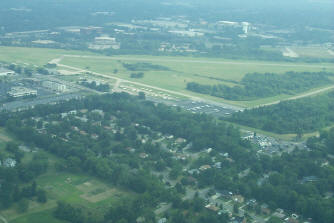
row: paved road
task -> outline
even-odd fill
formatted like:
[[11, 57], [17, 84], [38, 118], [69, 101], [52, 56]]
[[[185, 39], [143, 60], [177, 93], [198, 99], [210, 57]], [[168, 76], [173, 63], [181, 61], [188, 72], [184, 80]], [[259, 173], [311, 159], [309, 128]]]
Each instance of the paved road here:
[[17, 101], [9, 102], [4, 104], [0, 107], [0, 111], [3, 110], [12, 111], [18, 109], [28, 108], [41, 104], [46, 104], [53, 103], [61, 101], [79, 98], [80, 98], [83, 96], [79, 93], [68, 93], [70, 94], [65, 94], [47, 97], [45, 98], [37, 98], [33, 100], [27, 101]]
[[[287, 99], [283, 100], [282, 101], [294, 100], [315, 95], [328, 91], [334, 89], [334, 85], [332, 86], [331, 86], [324, 88], [320, 89], [310, 92], [295, 96], [291, 97]], [[271, 106], [269, 105], [279, 104], [281, 101], [282, 100], [277, 100], [279, 101], [275, 101], [270, 103], [259, 105], [253, 108], [255, 108], [265, 106]]]
[[0, 217], [0, 221], [2, 221], [4, 223], [8, 223], [8, 222], [1, 214]]
[[161, 62], [185, 63], [193, 63], [214, 64], [222, 64], [243, 65], [249, 65], [266, 66], [287, 67], [305, 67], [316, 68], [331, 67], [327, 65], [320, 65], [298, 64], [293, 64], [271, 63], [267, 63], [245, 62], [240, 62], [224, 61], [202, 60], [180, 59], [169, 59], [147, 58], [125, 57], [115, 57], [97, 56], [93, 56], [73, 55], [63, 55], [64, 57], [81, 58], [103, 59], [116, 60], [146, 61]]

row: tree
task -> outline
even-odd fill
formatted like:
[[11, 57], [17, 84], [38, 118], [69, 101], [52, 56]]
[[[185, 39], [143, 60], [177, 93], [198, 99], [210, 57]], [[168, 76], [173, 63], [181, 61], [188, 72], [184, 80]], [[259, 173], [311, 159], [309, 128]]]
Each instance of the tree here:
[[26, 199], [22, 199], [18, 202], [17, 206], [17, 210], [19, 213], [23, 213], [27, 211], [29, 207], [29, 201]]
[[234, 204], [233, 207], [233, 213], [238, 214], [239, 212], [239, 205], [238, 204]]
[[185, 194], [186, 191], [184, 187], [179, 183], [178, 182], [175, 186], [175, 188], [178, 193]]
[[146, 98], [146, 96], [144, 92], [139, 92], [138, 94], [138, 98], [142, 100], [145, 100]]
[[278, 219], [280, 218], [274, 217], [272, 217], [266, 222], [271, 223], [282, 223], [282, 220]]
[[47, 198], [46, 193], [44, 190], [41, 189], [37, 191], [37, 201], [41, 203], [45, 203], [47, 202]]

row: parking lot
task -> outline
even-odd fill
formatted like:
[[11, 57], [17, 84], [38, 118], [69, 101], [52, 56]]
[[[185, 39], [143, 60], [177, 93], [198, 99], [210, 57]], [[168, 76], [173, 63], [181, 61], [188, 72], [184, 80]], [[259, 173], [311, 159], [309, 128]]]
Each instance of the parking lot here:
[[4, 104], [0, 107], [0, 111], [2, 110], [6, 110], [10, 111], [27, 108], [33, 107], [39, 104], [45, 104], [56, 103], [60, 101], [62, 101], [79, 98], [83, 96], [79, 93], [66, 93], [68, 94], [56, 95], [44, 98], [36, 98], [27, 100], [23, 100], [10, 102]]
[[220, 106], [206, 103], [207, 102], [203, 102], [188, 100], [184, 100], [175, 103], [174, 106], [178, 106], [190, 112], [195, 113], [203, 113], [210, 114], [216, 116], [228, 116], [235, 112], [236, 111], [232, 109], [224, 106]]
[[[1, 104], [0, 106], [0, 110], [8, 110], [12, 111], [17, 110], [28, 108], [40, 104], [56, 103], [60, 101], [76, 98], [82, 97], [84, 91], [73, 86], [66, 85], [67, 89], [62, 92], [55, 90], [50, 89], [42, 85], [42, 81], [47, 81], [52, 77], [46, 76], [34, 75], [30, 78], [15, 76], [9, 81], [0, 82], [0, 100]], [[37, 96], [31, 97], [19, 97], [12, 99], [7, 98], [8, 92], [14, 87], [23, 87], [28, 89], [37, 90]], [[56, 78], [52, 78], [52, 81], [63, 83]]]

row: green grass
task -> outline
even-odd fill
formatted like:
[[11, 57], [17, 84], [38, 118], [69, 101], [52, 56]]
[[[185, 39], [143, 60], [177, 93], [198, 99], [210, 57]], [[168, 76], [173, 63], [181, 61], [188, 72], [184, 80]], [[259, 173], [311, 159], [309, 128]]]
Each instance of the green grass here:
[[[334, 68], [333, 64], [315, 64], [297, 63], [277, 62], [249, 61], [235, 61], [222, 59], [200, 58], [178, 57], [130, 56], [119, 56], [115, 58], [111, 57], [78, 58], [66, 57], [62, 62], [63, 64], [81, 68], [88, 68], [92, 71], [119, 77], [124, 79], [154, 86], [166, 89], [220, 102], [225, 102], [246, 107], [250, 107], [275, 101], [287, 99], [290, 95], [283, 95], [251, 101], [229, 101], [223, 99], [195, 93], [185, 89], [188, 82], [197, 82], [203, 84], [215, 84], [219, 83], [231, 86], [235, 85], [234, 81], [240, 81], [246, 73], [251, 73], [255, 72], [262, 73], [268, 72], [283, 73], [289, 71], [294, 71], [298, 72], [307, 71], [314, 72], [323, 70], [323, 68], [330, 72], [334, 72]], [[130, 78], [131, 71], [126, 70], [122, 65], [123, 62], [128, 63], [137, 63], [141, 58], [143, 62], [147, 62], [158, 65], [169, 67], [170, 71], [146, 71], [144, 77], [140, 79], [134, 79]], [[119, 71], [116, 76], [112, 73], [115, 68]], [[224, 81], [212, 79], [208, 77], [224, 79]]]
[[35, 213], [28, 214], [17, 218], [11, 221], [8, 222], [10, 223], [67, 223], [66, 221], [62, 221], [57, 219], [53, 216], [53, 209], [48, 210]]
[[327, 48], [323, 47], [313, 46], [294, 46], [290, 48], [302, 57], [320, 58], [330, 58], [334, 59], [334, 56], [329, 53]]
[[41, 66], [46, 64], [51, 60], [60, 57], [61, 55], [68, 54], [80, 54], [91, 55], [93, 54], [89, 52], [79, 51], [73, 51], [53, 49], [39, 48], [35, 48], [13, 47], [8, 47], [0, 46], [0, 61], [11, 63], [23, 64], [26, 63], [30, 65], [36, 65]]
[[11, 136], [9, 136], [9, 134], [4, 130], [6, 129], [0, 128], [0, 142], [6, 143], [13, 140]]
[[[57, 201], [61, 200], [73, 204], [84, 205], [88, 207], [97, 208], [101, 208], [109, 206], [116, 202], [118, 202], [123, 199], [126, 199], [130, 196], [136, 196], [131, 192], [125, 191], [119, 188], [117, 188], [96, 178], [83, 173], [81, 174], [75, 174], [67, 172], [60, 172], [55, 169], [55, 164], [63, 160], [47, 152], [41, 150], [37, 152], [48, 155], [49, 165], [48, 172], [36, 178], [36, 181], [39, 188], [43, 188], [47, 192], [48, 202], [43, 204], [30, 200], [29, 210], [25, 213], [17, 213], [16, 209], [16, 205], [14, 205], [9, 209], [2, 211], [3, 216], [11, 222], [9, 223], [23, 222], [46, 222], [45, 219], [50, 219], [50, 222], [59, 223], [63, 221], [58, 221], [52, 217], [52, 211], [56, 206]], [[25, 153], [25, 156], [22, 162], [29, 162], [34, 154], [30, 153]], [[41, 219], [40, 221], [36, 220]]]
[[[38, 186], [46, 190], [48, 197], [48, 202], [45, 204], [41, 204], [36, 202], [30, 201], [30, 206], [28, 212], [21, 214], [16, 212], [15, 205], [10, 209], [3, 211], [3, 215], [12, 222], [33, 222], [35, 223], [34, 218], [48, 219], [50, 217], [51, 222], [61, 222], [63, 221], [58, 221], [52, 217], [52, 211], [56, 206], [56, 202], [60, 200], [73, 204], [84, 205], [88, 207], [96, 208], [109, 206], [112, 204], [128, 197], [130, 192], [126, 192], [109, 185], [99, 180], [84, 174], [74, 174], [62, 172], [58, 173], [51, 170], [46, 174], [38, 177], [36, 181]], [[90, 186], [87, 186], [88, 182]], [[43, 222], [42, 220], [37, 222]]]
[[[334, 72], [334, 64], [330, 63], [302, 63], [280, 62], [260, 61], [232, 60], [217, 58], [201, 58], [169, 56], [126, 55], [111, 57], [100, 56], [89, 52], [81, 51], [71, 51], [54, 49], [38, 48], [0, 47], [0, 61], [35, 64], [38, 65], [43, 65], [53, 59], [58, 58], [62, 55], [86, 55], [95, 57], [78, 58], [80, 57], [65, 57], [61, 63], [67, 65], [122, 78], [126, 80], [142, 83], [165, 89], [219, 102], [223, 102], [246, 107], [251, 107], [279, 100], [283, 100], [289, 97], [288, 95], [283, 95], [251, 101], [230, 101], [215, 97], [199, 94], [186, 90], [186, 86], [188, 82], [195, 82], [212, 85], [220, 83], [225, 85], [234, 86], [236, 81], [240, 81], [246, 73], [251, 73], [255, 72], [262, 73], [268, 72], [283, 73], [290, 71], [300, 72], [305, 71], [313, 72], [320, 71], [324, 69], [329, 72]], [[140, 62], [150, 63], [157, 65], [167, 67], [171, 70], [163, 71], [145, 71], [144, 78], [140, 79], [129, 78], [132, 71], [129, 71], [122, 66], [122, 63], [138, 63]], [[222, 79], [222, 80], [209, 79], [210, 77]], [[113, 73], [115, 69], [119, 70], [117, 74]]]
[[[319, 46], [286, 46], [289, 48], [299, 55], [299, 57], [303, 58], [326, 59], [334, 59], [334, 55], [332, 55], [328, 52], [328, 48], [327, 47]], [[262, 49], [265, 50], [275, 52], [281, 52], [286, 48], [284, 47], [279, 47], [263, 46]]]

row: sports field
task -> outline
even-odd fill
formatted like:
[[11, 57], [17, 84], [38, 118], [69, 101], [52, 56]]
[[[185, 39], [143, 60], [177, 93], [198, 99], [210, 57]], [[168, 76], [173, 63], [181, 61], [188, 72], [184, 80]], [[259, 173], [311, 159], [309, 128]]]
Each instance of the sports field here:
[[95, 208], [103, 207], [107, 204], [109, 205], [122, 199], [125, 199], [128, 193], [108, 185], [87, 175], [64, 173], [48, 173], [36, 179], [38, 186], [46, 190], [48, 195], [48, 202], [44, 204], [29, 200], [29, 210], [25, 213], [17, 213], [15, 204], [13, 208], [3, 211], [2, 213], [10, 223], [25, 222], [44, 223], [45, 219], [49, 219], [51, 223], [63, 222], [54, 218], [52, 213], [56, 206], [56, 201], [59, 200], [65, 201], [72, 204], [77, 204]]
[[[33, 200], [29, 200], [29, 209], [24, 213], [18, 213], [16, 205], [14, 205], [9, 209], [2, 211], [1, 214], [7, 219], [9, 223], [23, 223], [28, 222], [41, 223], [45, 223], [47, 218], [49, 223], [59, 223], [64, 222], [58, 220], [53, 217], [53, 212], [57, 205], [57, 200], [65, 201], [71, 204], [75, 204], [82, 205], [93, 208], [102, 208], [107, 205], [107, 206], [123, 199], [127, 199], [128, 196], [134, 196], [134, 195], [108, 184], [88, 175], [82, 174], [74, 174], [66, 172], [60, 172], [55, 170], [55, 163], [59, 162], [60, 159], [49, 153], [40, 150], [39, 152], [47, 155], [49, 162], [48, 172], [38, 177], [36, 180], [38, 187], [43, 188], [47, 193], [48, 200], [45, 204], [37, 202]], [[24, 162], [31, 161], [33, 154], [29, 153], [25, 153]]]

